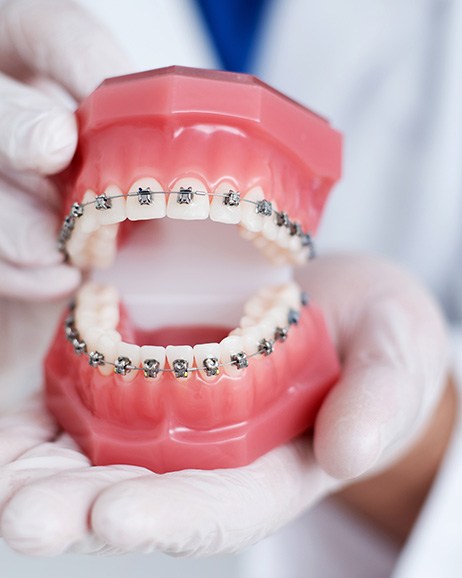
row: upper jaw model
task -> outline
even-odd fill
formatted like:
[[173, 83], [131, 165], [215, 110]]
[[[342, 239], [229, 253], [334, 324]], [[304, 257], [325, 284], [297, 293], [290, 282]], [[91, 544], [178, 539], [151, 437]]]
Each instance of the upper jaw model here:
[[[326, 393], [338, 377], [339, 365], [321, 314], [301, 288], [287, 278], [288, 265], [301, 264], [314, 256], [313, 238], [327, 194], [340, 173], [341, 138], [326, 121], [252, 77], [246, 75], [174, 67], [106, 80], [78, 109], [79, 145], [70, 167], [56, 178], [65, 196], [65, 212], [58, 242], [65, 258], [88, 273], [109, 268], [119, 274], [117, 284], [126, 299], [135, 286], [145, 290], [141, 308], [121, 302], [114, 286], [91, 280], [81, 286], [63, 319], [45, 361], [45, 385], [48, 406], [62, 427], [72, 435], [96, 465], [120, 463], [144, 466], [159, 473], [186, 468], [209, 469], [244, 465], [309, 428]], [[227, 224], [232, 224], [275, 264], [264, 271], [252, 245], [240, 239]], [[279, 283], [261, 289], [244, 304], [239, 318], [243, 290], [253, 290], [262, 277]]]

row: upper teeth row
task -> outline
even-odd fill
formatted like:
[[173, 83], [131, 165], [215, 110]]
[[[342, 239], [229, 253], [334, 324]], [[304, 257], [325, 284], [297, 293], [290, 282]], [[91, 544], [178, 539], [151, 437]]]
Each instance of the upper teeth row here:
[[[111, 224], [124, 220], [125, 216], [134, 220], [144, 218], [159, 218], [167, 215], [178, 218], [191, 218], [202, 219], [211, 216], [215, 220], [238, 223], [241, 219], [240, 209], [242, 204], [247, 227], [257, 232], [264, 224], [261, 219], [273, 217], [274, 227], [286, 230], [289, 238], [298, 239], [300, 248], [307, 249], [309, 258], [314, 257], [314, 246], [310, 234], [303, 231], [299, 223], [290, 219], [286, 212], [276, 210], [275, 204], [262, 197], [259, 188], [254, 189], [244, 198], [239, 192], [229, 188], [225, 191], [211, 193], [201, 190], [193, 190], [193, 186], [179, 187], [178, 191], [169, 192], [157, 190], [144, 186], [135, 191], [123, 193], [113, 185], [107, 190], [115, 190], [113, 194], [104, 193], [99, 195], [86, 194], [82, 203], [74, 203], [69, 213], [65, 218], [60, 232], [58, 248], [67, 257], [66, 245], [72, 234], [77, 220], [85, 214], [87, 207], [92, 207], [95, 212], [112, 213], [111, 217], [102, 220], [102, 224]], [[193, 212], [187, 216], [183, 213], [182, 205], [194, 206]], [[162, 199], [162, 206], [154, 207], [158, 204], [155, 195]], [[124, 203], [127, 199], [126, 211], [120, 206], [120, 202]], [[156, 212], [145, 212], [151, 205]], [[220, 213], [224, 210], [228, 212], [226, 216]], [[212, 199], [211, 208], [208, 197]], [[165, 199], [168, 195], [168, 205]], [[201, 203], [200, 199], [204, 200], [205, 204]]]

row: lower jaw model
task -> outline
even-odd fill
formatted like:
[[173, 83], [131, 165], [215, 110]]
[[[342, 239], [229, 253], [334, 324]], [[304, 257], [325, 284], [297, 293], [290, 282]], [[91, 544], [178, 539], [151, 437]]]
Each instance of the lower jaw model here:
[[[328, 192], [340, 173], [340, 135], [321, 118], [252, 77], [246, 75], [174, 67], [107, 80], [78, 108], [79, 146], [70, 167], [56, 179], [66, 198], [65, 215], [59, 237], [60, 249], [69, 262], [81, 268], [88, 280], [94, 269], [93, 278], [82, 285], [64, 316], [45, 361], [46, 403], [62, 427], [72, 435], [95, 465], [123, 463], [143, 466], [160, 473], [188, 468], [211, 469], [246, 465], [269, 450], [310, 428], [326, 393], [339, 377], [339, 364], [320, 311], [305, 292], [289, 278], [289, 266], [302, 264], [314, 256], [312, 234], [317, 226]], [[240, 317], [236, 312], [249, 285], [252, 291], [261, 277], [278, 281], [258, 291], [245, 302]], [[123, 301], [104, 269], [112, 270], [122, 287]], [[271, 269], [259, 265], [256, 247], [274, 264]], [[133, 288], [144, 290], [144, 297], [128, 304]], [[236, 224], [243, 240], [228, 235]]]

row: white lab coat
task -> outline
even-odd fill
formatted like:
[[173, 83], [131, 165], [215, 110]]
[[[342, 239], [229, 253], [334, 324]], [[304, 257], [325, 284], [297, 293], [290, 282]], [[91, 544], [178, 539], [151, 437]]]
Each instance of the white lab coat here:
[[[436, 294], [456, 328], [462, 317], [462, 162], [462, 4], [443, 0], [424, 0], [406, 3], [398, 0], [325, 0], [318, 2], [303, 0], [274, 1], [268, 14], [257, 60], [257, 72], [264, 80], [327, 117], [345, 134], [344, 177], [331, 196], [318, 237], [320, 251], [347, 249], [384, 253], [408, 267]], [[157, 575], [166, 578], [180, 576], [263, 578], [378, 578], [392, 575], [396, 578], [459, 578], [462, 574], [462, 549], [457, 547], [458, 523], [462, 518], [462, 500], [457, 491], [462, 481], [462, 432], [458, 427], [443, 468], [407, 546], [399, 553], [387, 539], [327, 501], [287, 528], [237, 558], [184, 562], [130, 558], [130, 570], [139, 577]], [[106, 22], [132, 55], [140, 70], [173, 64], [210, 67], [218, 66], [201, 22], [190, 0], [133, 0], [126, 2], [107, 0], [79, 0]], [[68, 578], [107, 570], [114, 577], [126, 575], [127, 566], [106, 561], [106, 566], [73, 557], [72, 565], [54, 561], [39, 563], [45, 576], [59, 575], [65, 567]], [[55, 318], [51, 307], [11, 309], [11, 356], [22, 338], [17, 318], [27, 313], [37, 316], [42, 343], [45, 318]], [[26, 569], [25, 561], [6, 551], [0, 552], [2, 560]], [[40, 347], [29, 358], [30, 363], [38, 365], [42, 351]], [[462, 366], [462, 339], [455, 357]], [[11, 384], [23, 380], [11, 371]], [[34, 565], [34, 576], [42, 576]]]

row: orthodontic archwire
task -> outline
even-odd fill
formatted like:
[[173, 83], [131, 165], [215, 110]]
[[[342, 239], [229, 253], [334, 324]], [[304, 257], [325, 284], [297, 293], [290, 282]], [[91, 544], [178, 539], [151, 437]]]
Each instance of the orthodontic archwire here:
[[289, 231], [290, 236], [298, 236], [301, 240], [301, 247], [309, 249], [308, 259], [313, 259], [316, 255], [314, 243], [310, 233], [304, 232], [298, 222], [290, 220], [286, 212], [282, 211], [276, 211], [273, 207], [271, 202], [266, 199], [262, 199], [258, 201], [242, 198], [239, 192], [230, 189], [228, 193], [212, 193], [197, 190], [193, 192], [192, 187], [185, 188], [181, 186], [179, 191], [153, 191], [148, 187], [144, 189], [140, 187], [137, 191], [108, 196], [104, 193], [96, 196], [94, 200], [81, 203], [75, 202], [63, 222], [58, 239], [58, 250], [63, 253], [65, 258], [68, 259], [66, 244], [71, 237], [77, 219], [83, 216], [86, 207], [94, 205], [96, 210], [110, 210], [112, 206], [112, 200], [120, 198], [137, 197], [140, 205], [150, 205], [153, 201], [153, 195], [177, 195], [177, 204], [189, 204], [193, 202], [194, 195], [213, 197], [219, 197], [223, 199], [223, 204], [232, 207], [236, 207], [243, 203], [254, 205], [256, 214], [260, 214], [264, 217], [275, 217], [275, 224], [279, 227], [286, 227]]
[[[144, 359], [142, 367], [133, 365], [131, 359], [125, 356], [119, 356], [115, 362], [106, 361], [103, 354], [96, 350], [88, 351], [87, 345], [80, 335], [75, 323], [74, 313], [76, 305], [73, 301], [70, 305], [70, 315], [65, 319], [64, 328], [66, 338], [72, 345], [76, 354], [86, 356], [90, 366], [95, 367], [106, 365], [112, 366], [115, 374], [125, 375], [133, 371], [143, 371], [146, 378], [155, 378], [161, 373], [174, 373], [176, 378], [187, 378], [190, 372], [203, 371], [209, 377], [218, 376], [222, 367], [233, 366], [240, 370], [248, 367], [249, 359], [259, 356], [267, 357], [273, 353], [276, 342], [284, 342], [288, 337], [290, 328], [299, 322], [302, 311], [290, 308], [287, 314], [287, 325], [282, 327], [275, 327], [272, 338], [264, 338], [259, 341], [257, 351], [250, 354], [240, 351], [230, 355], [230, 361], [221, 363], [217, 357], [208, 357], [203, 360], [202, 367], [189, 367], [188, 361], [182, 358], [173, 360], [171, 368], [161, 368], [159, 360], [153, 358], [149, 359]], [[303, 308], [309, 304], [309, 298], [306, 292], [300, 292], [300, 304]]]

